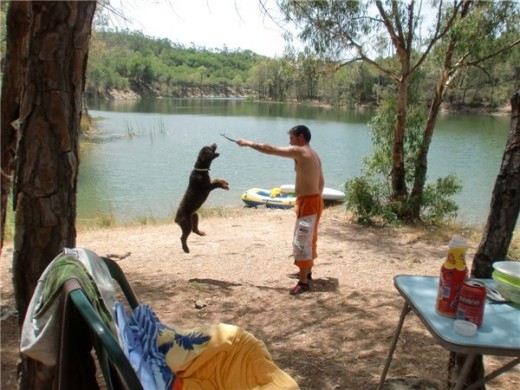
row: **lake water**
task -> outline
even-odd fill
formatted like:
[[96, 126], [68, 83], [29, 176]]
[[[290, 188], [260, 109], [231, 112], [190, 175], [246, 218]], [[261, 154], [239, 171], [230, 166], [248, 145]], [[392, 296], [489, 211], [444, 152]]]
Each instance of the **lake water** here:
[[[90, 113], [97, 121], [99, 136], [96, 142], [82, 147], [78, 189], [78, 218], [83, 219], [109, 214], [122, 221], [143, 217], [166, 218], [174, 213], [187, 186], [189, 176], [201, 147], [216, 142], [221, 156], [212, 163], [211, 176], [225, 178], [230, 184], [230, 191], [217, 189], [211, 193], [205, 206], [242, 206], [241, 193], [252, 187], [271, 188], [294, 182], [293, 162], [288, 159], [265, 155], [248, 148], [241, 148], [219, 135], [223, 133], [232, 138], [246, 138], [262, 142], [283, 145], [288, 144], [287, 131], [296, 124], [306, 124], [312, 131], [312, 145], [322, 157], [326, 186], [342, 190], [345, 181], [361, 174], [362, 158], [370, 155], [372, 146], [367, 126], [369, 115], [344, 112], [323, 108], [217, 99], [185, 100], [160, 99], [125, 102], [89, 102]], [[500, 166], [503, 152], [509, 131], [510, 116], [488, 116], [443, 115], [438, 120], [429, 154], [428, 181], [453, 173], [463, 181], [463, 191], [456, 199], [460, 206], [459, 219], [464, 222], [478, 225], [486, 223], [492, 191]]]

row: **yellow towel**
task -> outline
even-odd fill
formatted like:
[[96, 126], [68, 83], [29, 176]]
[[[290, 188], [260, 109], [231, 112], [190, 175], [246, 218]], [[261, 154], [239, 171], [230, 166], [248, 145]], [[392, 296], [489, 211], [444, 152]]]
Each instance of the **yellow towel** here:
[[[274, 363], [271, 356], [264, 343], [256, 338], [250, 333], [239, 327], [226, 324], [218, 324], [195, 330], [195, 332], [211, 336], [210, 342], [195, 346], [193, 350], [187, 351], [175, 344], [166, 354], [166, 363], [182, 383], [182, 390], [209, 390], [213, 389], [242, 390], [299, 389], [297, 383]], [[158, 343], [168, 342], [169, 336], [163, 335]]]

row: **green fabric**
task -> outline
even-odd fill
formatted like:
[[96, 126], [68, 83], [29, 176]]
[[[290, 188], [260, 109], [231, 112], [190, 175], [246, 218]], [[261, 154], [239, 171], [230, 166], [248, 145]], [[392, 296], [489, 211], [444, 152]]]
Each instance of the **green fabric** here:
[[86, 269], [85, 266], [72, 255], [63, 255], [54, 261], [52, 268], [44, 281], [44, 285], [39, 307], [35, 312], [35, 319], [45, 314], [60, 292], [63, 283], [70, 279], [75, 279], [79, 282], [86, 294], [89, 300], [93, 306], [100, 315], [103, 321], [110, 329], [114, 330], [113, 318], [109, 310], [106, 306], [98, 289], [96, 283]]

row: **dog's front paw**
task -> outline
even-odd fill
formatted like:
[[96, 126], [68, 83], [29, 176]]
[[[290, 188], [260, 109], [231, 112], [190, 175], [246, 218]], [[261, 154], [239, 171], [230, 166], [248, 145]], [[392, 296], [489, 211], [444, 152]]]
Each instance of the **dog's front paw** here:
[[225, 180], [221, 179], [220, 181], [220, 185], [222, 189], [229, 190], [229, 183]]

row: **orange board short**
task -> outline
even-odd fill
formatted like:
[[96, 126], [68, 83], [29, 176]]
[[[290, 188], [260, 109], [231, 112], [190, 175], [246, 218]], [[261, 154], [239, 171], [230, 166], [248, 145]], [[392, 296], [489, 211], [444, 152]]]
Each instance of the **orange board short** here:
[[297, 217], [294, 231], [293, 246], [293, 253], [296, 265], [301, 268], [309, 268], [313, 266], [314, 259], [317, 257], [317, 247], [318, 225], [324, 206], [322, 198], [320, 194], [298, 197], [295, 206], [295, 210]]

